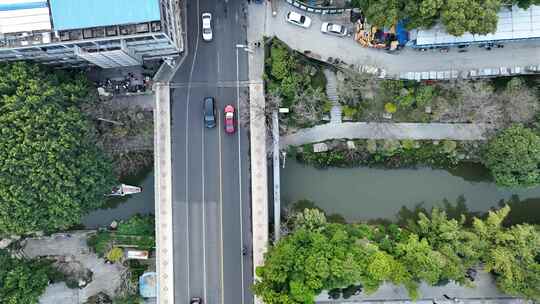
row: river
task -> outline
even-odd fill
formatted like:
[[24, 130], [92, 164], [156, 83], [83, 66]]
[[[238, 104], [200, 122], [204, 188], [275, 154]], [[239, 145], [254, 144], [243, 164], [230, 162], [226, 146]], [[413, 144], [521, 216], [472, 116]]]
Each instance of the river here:
[[298, 163], [290, 157], [281, 173], [281, 198], [284, 205], [302, 199], [308, 199], [313, 201], [328, 214], [337, 213], [341, 215], [349, 222], [380, 218], [393, 219], [403, 205], [413, 209], [416, 204], [421, 203], [426, 207], [441, 205], [442, 200], [446, 199], [453, 203], [461, 196], [465, 198], [467, 207], [471, 211], [486, 211], [493, 207], [498, 206], [499, 201], [508, 199], [513, 195], [518, 195], [521, 202], [515, 204], [516, 209], [521, 209], [522, 216], [537, 222], [540, 214], [527, 214], [526, 204], [534, 209], [528, 209], [530, 213], [539, 213], [540, 203], [540, 187], [529, 189], [512, 189], [496, 187], [485, 168], [479, 165], [471, 164], [465, 164], [451, 171], [427, 168], [411, 169], [382, 169], [362, 167], [356, 168], [340, 168], [318, 169]]
[[90, 229], [102, 226], [107, 226], [114, 220], [118, 220], [127, 219], [136, 214], [154, 214], [154, 173], [151, 167], [137, 176], [129, 177], [120, 181], [123, 183], [142, 187], [142, 193], [127, 196], [122, 198], [108, 198], [106, 208], [95, 210], [83, 217], [82, 222], [85, 227]]

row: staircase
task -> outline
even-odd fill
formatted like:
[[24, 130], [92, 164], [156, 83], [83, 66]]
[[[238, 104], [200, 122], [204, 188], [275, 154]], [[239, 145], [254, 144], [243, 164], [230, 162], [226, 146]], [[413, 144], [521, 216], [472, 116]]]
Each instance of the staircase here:
[[326, 94], [328, 98], [333, 104], [330, 114], [330, 123], [342, 123], [342, 108], [338, 101], [337, 86], [337, 77], [335, 73], [331, 70], [325, 69], [323, 72], [326, 78]]

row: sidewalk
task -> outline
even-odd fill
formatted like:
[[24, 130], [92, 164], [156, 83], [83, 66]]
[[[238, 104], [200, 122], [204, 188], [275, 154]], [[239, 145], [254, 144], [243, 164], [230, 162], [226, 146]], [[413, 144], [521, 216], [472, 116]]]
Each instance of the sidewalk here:
[[[252, 218], [253, 248], [253, 271], [254, 275], [257, 267], [262, 265], [264, 261], [264, 255], [267, 249], [268, 241], [268, 190], [267, 173], [266, 136], [266, 128], [264, 119], [258, 119], [257, 110], [263, 108], [265, 103], [263, 79], [264, 67], [264, 48], [256, 48], [253, 53], [249, 54], [248, 58], [250, 86], [249, 84], [250, 110], [250, 158], [251, 164]], [[269, 2], [265, 1], [264, 4], [249, 4], [247, 37], [250, 44], [255, 41], [260, 41], [266, 31], [266, 17], [270, 12]], [[259, 299], [255, 297], [254, 302], [257, 304], [262, 303]]]
[[[464, 287], [454, 283], [450, 283], [444, 286], [436, 287], [422, 283], [419, 288], [421, 299], [414, 301], [410, 300], [407, 292], [404, 287], [385, 283], [374, 293], [370, 295], [363, 293], [345, 300], [330, 300], [326, 292], [321, 293], [316, 299], [316, 303], [320, 304], [325, 303], [353, 303], [376, 304], [382, 303], [387, 304], [410, 304], [415, 303], [430, 304], [434, 303], [441, 304], [478, 304], [482, 303], [501, 304], [518, 304], [531, 303], [525, 300], [512, 297], [500, 292], [497, 288], [493, 276], [485, 272], [479, 272], [474, 283], [477, 288], [472, 288]], [[443, 298], [445, 294], [451, 298], [456, 298], [456, 300], [450, 300]]]
[[[325, 60], [330, 57], [340, 59], [349, 64], [374, 66], [385, 69], [389, 76], [396, 76], [402, 73], [412, 72], [457, 70], [463, 72], [481, 68], [524, 66], [535, 64], [540, 64], [540, 41], [513, 42], [505, 44], [505, 48], [489, 51], [473, 46], [465, 53], [458, 53], [457, 49], [453, 49], [446, 53], [441, 53], [437, 51], [419, 52], [407, 47], [398, 54], [389, 54], [384, 51], [366, 48], [362, 47], [350, 37], [341, 38], [322, 34], [320, 30], [322, 22], [336, 19], [336, 16], [312, 14], [297, 9], [283, 0], [272, 0], [277, 2], [277, 17], [271, 17], [271, 12], [268, 12], [268, 36], [276, 36], [293, 48], [301, 52], [308, 50]], [[285, 16], [288, 11], [297, 11], [312, 18], [312, 24], [310, 28], [306, 29], [285, 22]], [[349, 26], [342, 19], [339, 23]]]
[[172, 200], [171, 151], [171, 143], [170, 94], [170, 89], [168, 83], [155, 82], [155, 92], [156, 98], [154, 116], [154, 154], [155, 180], [155, 206], [156, 228], [156, 247], [159, 251], [156, 253], [157, 261], [156, 266], [158, 275], [158, 302], [161, 304], [174, 304], [174, 265], [173, 261]]
[[437, 140], [449, 139], [450, 140], [485, 140], [484, 134], [490, 129], [489, 125], [483, 124], [470, 124], [458, 123], [454, 124], [436, 123], [373, 123], [359, 122], [351, 123], [333, 124], [326, 124], [300, 130], [296, 133], [285, 136], [281, 139], [282, 145], [282, 149], [289, 145], [296, 146], [311, 143], [321, 142], [332, 139], [407, 139], [422, 140], [426, 139]]

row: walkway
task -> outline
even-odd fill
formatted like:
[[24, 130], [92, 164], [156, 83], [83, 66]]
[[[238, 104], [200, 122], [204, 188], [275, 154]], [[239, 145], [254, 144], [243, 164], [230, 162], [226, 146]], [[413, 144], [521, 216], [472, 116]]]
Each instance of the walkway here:
[[297, 9], [282, 0], [277, 0], [277, 13], [277, 17], [267, 17], [269, 21], [269, 36], [276, 36], [293, 48], [301, 52], [308, 50], [325, 60], [330, 57], [339, 58], [349, 64], [374, 66], [385, 69], [389, 76], [396, 76], [401, 73], [412, 72], [458, 70], [463, 72], [475, 69], [484, 68], [523, 66], [534, 64], [540, 64], [540, 41], [530, 41], [507, 43], [503, 49], [494, 49], [490, 51], [473, 46], [466, 53], [458, 53], [457, 49], [453, 49], [446, 53], [441, 53], [437, 51], [420, 52], [407, 48], [398, 54], [389, 54], [384, 51], [372, 49], [363, 48], [350, 37], [341, 38], [322, 34], [320, 30], [322, 22], [334, 20], [339, 23], [346, 24], [342, 16], [320, 15], [301, 12], [313, 18], [311, 28], [305, 29], [285, 22], [285, 14], [289, 11]]
[[[253, 248], [253, 274], [256, 268], [264, 263], [264, 255], [267, 249], [269, 240], [268, 231], [268, 197], [267, 166], [266, 143], [266, 128], [264, 119], [257, 119], [257, 109], [264, 108], [265, 103], [263, 79], [264, 69], [264, 57], [263, 48], [255, 48], [253, 53], [250, 54], [248, 60], [250, 86], [249, 84], [250, 112], [250, 150], [251, 172], [251, 189]], [[253, 42], [261, 40], [266, 31], [266, 21], [262, 22], [270, 10], [269, 4], [266, 0], [263, 5], [256, 3], [249, 5], [248, 27], [247, 32], [248, 42], [252, 45]], [[255, 297], [255, 304], [259, 304], [263, 302]]]
[[331, 109], [330, 116], [330, 123], [334, 124], [342, 122], [342, 108], [338, 100], [339, 100], [337, 90], [338, 82], [336, 74], [332, 71], [328, 69], [324, 69], [323, 72], [326, 78], [326, 94], [329, 100], [333, 105]]
[[174, 268], [173, 258], [172, 201], [171, 147], [170, 90], [168, 82], [155, 82], [154, 87], [156, 93], [154, 117], [154, 153], [155, 187], [155, 206], [156, 228], [156, 251], [157, 262], [156, 267], [158, 275], [158, 302], [161, 304], [174, 304]]
[[490, 129], [489, 125], [481, 124], [456, 124], [434, 123], [375, 123], [358, 122], [354, 123], [330, 124], [321, 125], [306, 129], [302, 129], [295, 133], [281, 138], [282, 148], [291, 145], [296, 146], [311, 143], [321, 142], [332, 139], [408, 139], [421, 140], [425, 139], [438, 140], [448, 139], [451, 140], [485, 140], [484, 133]]
[[[327, 294], [324, 292], [316, 298], [316, 304], [331, 303], [353, 303], [376, 304], [410, 304], [415, 303], [430, 304], [434, 303], [443, 304], [454, 304], [458, 303], [465, 304], [519, 304], [532, 303], [521, 299], [515, 298], [500, 292], [497, 288], [492, 275], [485, 272], [479, 272], [474, 283], [475, 288], [469, 288], [452, 283], [439, 287], [430, 286], [424, 283], [420, 284], [419, 291], [422, 298], [417, 301], [411, 301], [407, 291], [404, 287], [385, 283], [374, 293], [370, 295], [363, 293], [345, 300], [330, 300]], [[452, 299], [456, 297], [456, 301], [443, 298], [445, 294]]]

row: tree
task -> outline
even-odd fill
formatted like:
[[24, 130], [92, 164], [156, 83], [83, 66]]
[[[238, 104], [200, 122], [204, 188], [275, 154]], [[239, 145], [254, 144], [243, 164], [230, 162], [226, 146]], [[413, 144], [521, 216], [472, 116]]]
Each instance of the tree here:
[[328, 99], [324, 92], [319, 88], [310, 88], [297, 92], [292, 110], [293, 114], [298, 125], [303, 126], [309, 126], [319, 122], [322, 116], [322, 109], [324, 104]]
[[540, 0], [513, 0], [512, 3], [517, 5], [521, 8], [524, 9], [526, 9], [533, 5], [540, 5]]
[[344, 286], [352, 285], [358, 282], [363, 268], [359, 261], [360, 249], [353, 245], [354, 239], [348, 233], [343, 225], [337, 224], [326, 224], [324, 228], [316, 231], [311, 231], [301, 227], [279, 241], [266, 255], [264, 265], [257, 268], [256, 272], [258, 279], [254, 286], [254, 291], [265, 303], [275, 304], [314, 303], [314, 297], [324, 289], [331, 289]]
[[500, 133], [488, 143], [487, 150], [484, 161], [486, 166], [491, 170], [497, 184], [503, 186], [533, 186], [540, 183], [540, 138], [533, 131], [518, 124], [510, 127]]
[[419, 218], [417, 222], [409, 226], [410, 230], [421, 238], [426, 239], [432, 248], [445, 256], [446, 262], [442, 268], [441, 278], [453, 280], [463, 284], [467, 283], [465, 275], [467, 269], [479, 263], [481, 257], [483, 253], [479, 238], [475, 233], [468, 231], [464, 228], [465, 218], [463, 214], [459, 221], [455, 219], [448, 219], [446, 212], [437, 208], [433, 208], [429, 217], [423, 213], [418, 214]]
[[47, 286], [49, 281], [49, 275], [52, 271], [49, 263], [33, 260], [23, 260], [12, 258], [8, 252], [4, 250], [0, 250], [0, 302], [7, 304], [33, 304], [38, 302], [38, 298], [43, 292]]
[[75, 75], [57, 74], [37, 66], [21, 63], [0, 65], [0, 155], [0, 233], [22, 233], [38, 230], [53, 230], [68, 227], [80, 222], [81, 216], [90, 210], [100, 207], [104, 201], [104, 195], [114, 183], [110, 162], [96, 146], [93, 140], [93, 129], [78, 108], [88, 94], [89, 87], [82, 76]]
[[510, 213], [510, 208], [507, 206], [495, 212], [489, 212], [487, 219], [483, 220], [475, 219], [473, 223], [475, 231], [483, 242], [485, 253], [483, 258], [485, 262], [485, 270], [496, 273], [497, 284], [502, 291], [515, 296], [521, 296], [538, 301], [540, 298], [540, 233], [533, 225], [516, 225], [509, 228], [504, 228], [502, 224], [505, 218]]

